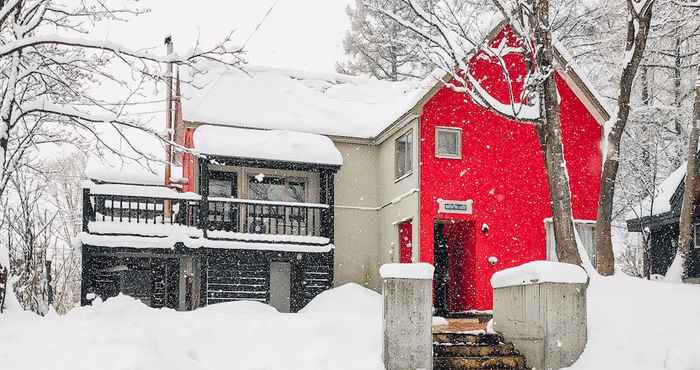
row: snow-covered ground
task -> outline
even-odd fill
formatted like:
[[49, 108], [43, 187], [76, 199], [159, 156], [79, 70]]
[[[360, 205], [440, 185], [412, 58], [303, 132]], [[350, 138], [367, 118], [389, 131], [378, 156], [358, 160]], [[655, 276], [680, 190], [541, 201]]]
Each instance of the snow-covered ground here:
[[[348, 284], [320, 295], [299, 314], [282, 314], [261, 303], [241, 302], [215, 305], [192, 312], [151, 309], [128, 297], [117, 297], [96, 306], [77, 309], [63, 317], [51, 316], [42, 319], [30, 314], [12, 313], [0, 318], [0, 364], [3, 370], [70, 369], [132, 370], [137, 369], [239, 369], [370, 370], [381, 369], [381, 296], [354, 284]], [[610, 278], [593, 277], [589, 290], [589, 343], [582, 357], [571, 369], [578, 370], [614, 369], [619, 370], [699, 370], [700, 363], [700, 286], [653, 282], [617, 276]]]
[[151, 309], [129, 297], [119, 296], [96, 306], [77, 309], [62, 317], [53, 316], [42, 319], [29, 314], [12, 313], [7, 317], [0, 316], [0, 370], [41, 370], [45, 369], [96, 370], [160, 370], [234, 369], [243, 370], [283, 369], [316, 370], [325, 369], [346, 370], [367, 370], [382, 369], [381, 348], [380, 295], [354, 284], [348, 284], [320, 295], [299, 314], [281, 314], [269, 306], [254, 302], [241, 302], [218, 304], [191, 312]]
[[593, 277], [588, 292], [588, 344], [582, 356], [570, 369], [579, 370], [594, 370], [605, 369], [628, 370], [700, 370], [700, 286], [648, 281], [620, 275], [606, 278], [598, 276]]

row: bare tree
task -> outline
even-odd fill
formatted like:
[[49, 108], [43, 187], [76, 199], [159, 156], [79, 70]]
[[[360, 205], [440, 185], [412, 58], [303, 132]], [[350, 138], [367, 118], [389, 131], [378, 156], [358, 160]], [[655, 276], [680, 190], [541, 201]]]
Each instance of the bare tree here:
[[56, 215], [42, 205], [47, 186], [25, 171], [14, 173], [10, 181], [11, 186], [17, 198], [3, 210], [6, 228], [0, 232], [7, 241], [9, 250], [11, 274], [17, 277], [12, 287], [19, 303], [24, 309], [43, 315], [49, 312], [49, 292], [47, 270], [46, 271], [47, 252], [51, 246], [56, 245], [56, 237], [53, 232], [53, 227]]
[[[421, 43], [425, 41], [415, 36], [411, 31], [402, 27], [381, 12], [374, 10], [365, 4], [365, 0], [356, 0], [355, 8], [347, 6], [346, 12], [350, 20], [350, 28], [343, 41], [346, 60], [337, 63], [337, 70], [343, 73], [354, 74], [366, 74], [379, 79], [397, 81], [417, 77], [424, 77], [430, 70], [430, 63], [422, 53]], [[415, 19], [410, 10], [401, 0], [371, 0], [374, 7], [390, 10], [392, 13]]]
[[681, 276], [671, 276], [667, 275], [667, 278], [680, 281], [682, 278], [687, 276], [687, 263], [693, 240], [693, 231], [694, 227], [693, 222], [695, 212], [696, 200], [696, 189], [698, 165], [698, 137], [700, 133], [700, 68], [699, 66], [695, 86], [695, 93], [694, 114], [692, 119], [689, 137], [688, 152], [688, 158], [685, 177], [683, 198], [679, 224], [679, 234], [677, 250], [673, 265], [677, 268], [669, 268], [669, 274], [678, 274], [679, 271]]
[[613, 251], [611, 227], [616, 179], [620, 161], [620, 145], [623, 133], [629, 117], [631, 108], [631, 94], [634, 81], [646, 47], [652, 18], [652, 10], [656, 0], [627, 0], [628, 15], [626, 44], [621, 77], [619, 81], [619, 90], [617, 100], [617, 112], [615, 117], [611, 119], [606, 131], [604, 159], [595, 234], [597, 254], [597, 270], [604, 275], [610, 275], [614, 273], [614, 264], [615, 260]]
[[[124, 155], [120, 150], [102, 141], [98, 133], [99, 126], [109, 126], [119, 134], [137, 157], [142, 156], [153, 159], [129, 140], [131, 130], [137, 130], [159, 138], [169, 145], [175, 145], [168, 132], [164, 137], [156, 130], [128, 115], [127, 108], [150, 94], [144, 93], [144, 88], [164, 80], [163, 65], [176, 64], [197, 73], [197, 61], [208, 60], [235, 66], [241, 63], [242, 49], [232, 43], [231, 34], [207, 49], [196, 45], [186, 54], [172, 53], [162, 56], [115, 43], [91, 38], [91, 26], [104, 21], [124, 21], [147, 12], [126, 2], [123, 6], [114, 7], [103, 1], [64, 2], [60, 0], [0, 0], [0, 198], [5, 195], [8, 184], [15, 173], [30, 165], [26, 159], [37, 147], [51, 143], [72, 143], [89, 138], [102, 145], [105, 150]], [[111, 84], [124, 90], [123, 96], [107, 100], [96, 95], [94, 87], [99, 83]], [[7, 246], [0, 242], [0, 261], [7, 261]], [[117, 67], [127, 70], [125, 74], [116, 73]], [[8, 266], [0, 266], [0, 270], [7, 271]]]

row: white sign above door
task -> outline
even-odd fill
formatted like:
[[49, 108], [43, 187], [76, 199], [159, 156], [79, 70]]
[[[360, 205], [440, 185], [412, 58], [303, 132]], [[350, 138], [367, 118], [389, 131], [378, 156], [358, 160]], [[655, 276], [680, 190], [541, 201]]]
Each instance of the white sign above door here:
[[462, 201], [460, 200], [452, 200], [438, 199], [437, 201], [439, 206], [438, 213], [445, 213], [468, 214], [473, 214], [473, 200], [470, 199]]

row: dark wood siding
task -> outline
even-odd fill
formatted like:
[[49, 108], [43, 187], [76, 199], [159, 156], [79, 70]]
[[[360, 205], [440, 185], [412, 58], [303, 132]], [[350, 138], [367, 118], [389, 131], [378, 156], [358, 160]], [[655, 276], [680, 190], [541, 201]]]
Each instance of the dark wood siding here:
[[207, 279], [207, 304], [244, 300], [250, 300], [264, 302], [269, 301], [269, 264], [262, 263], [255, 261], [244, 261], [226, 256], [219, 256], [214, 258], [210, 258], [208, 262]]

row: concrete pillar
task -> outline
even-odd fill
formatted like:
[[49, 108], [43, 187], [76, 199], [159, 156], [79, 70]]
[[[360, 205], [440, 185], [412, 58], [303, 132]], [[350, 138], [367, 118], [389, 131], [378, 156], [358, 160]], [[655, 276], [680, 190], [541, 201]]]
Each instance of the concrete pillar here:
[[380, 271], [383, 281], [383, 327], [384, 331], [383, 358], [386, 370], [416, 370], [421, 369], [432, 370], [433, 366], [432, 349], [432, 287], [433, 267], [428, 264], [388, 264], [381, 267]]
[[528, 367], [534, 369], [555, 370], [571, 366], [579, 357], [584, 350], [587, 340], [587, 308], [586, 294], [588, 283], [588, 277], [585, 271], [579, 266], [554, 262], [538, 261], [495, 273], [491, 281], [494, 291], [494, 306], [493, 311], [494, 329], [503, 335], [506, 340], [512, 342], [517, 350], [526, 357]]

